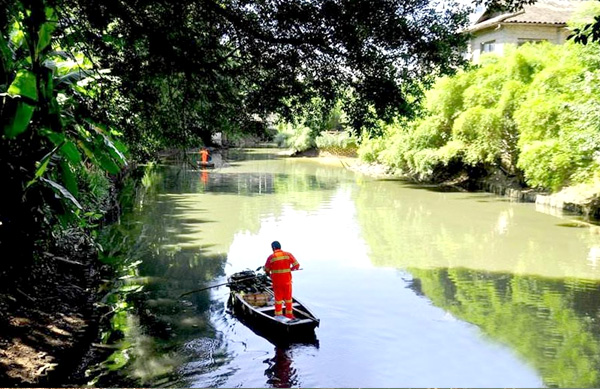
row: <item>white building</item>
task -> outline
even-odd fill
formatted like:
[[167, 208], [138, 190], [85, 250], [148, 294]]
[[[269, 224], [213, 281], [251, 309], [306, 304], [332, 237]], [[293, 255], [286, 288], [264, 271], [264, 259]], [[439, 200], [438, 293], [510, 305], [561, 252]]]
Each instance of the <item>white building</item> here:
[[492, 52], [502, 55], [507, 44], [518, 45], [528, 42], [547, 41], [556, 44], [563, 44], [571, 33], [567, 28], [567, 22], [574, 11], [581, 5], [582, 1], [570, 0], [538, 0], [535, 4], [524, 6], [521, 11], [511, 12], [492, 12], [486, 11], [466, 31], [472, 35], [469, 46], [469, 55], [472, 62], [478, 63], [482, 53]]

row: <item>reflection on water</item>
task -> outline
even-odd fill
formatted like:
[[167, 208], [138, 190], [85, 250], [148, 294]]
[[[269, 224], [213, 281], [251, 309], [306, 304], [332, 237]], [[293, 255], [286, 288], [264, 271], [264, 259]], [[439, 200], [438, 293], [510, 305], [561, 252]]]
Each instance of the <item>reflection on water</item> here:
[[[108, 294], [104, 301], [116, 314], [112, 320], [103, 340], [116, 350], [103, 365], [107, 368], [108, 372], [91, 371], [96, 375], [93, 382], [97, 386], [132, 386], [152, 382], [158, 385], [173, 382], [176, 370], [189, 359], [204, 358], [221, 347], [222, 340], [209, 323], [209, 314], [212, 309], [222, 309], [214, 306], [209, 293], [197, 293], [184, 300], [178, 299], [179, 295], [224, 274], [225, 256], [207, 253], [201, 242], [191, 242], [185, 238], [192, 226], [208, 222], [201, 217], [186, 215], [183, 209], [165, 198], [165, 193], [174, 188], [186, 187], [185, 175], [179, 171], [174, 174], [148, 167], [137, 190], [125, 191], [125, 211], [119, 222], [105, 229], [101, 238], [106, 258], [113, 258], [110, 263], [117, 263], [122, 276], [116, 282], [116, 289]], [[186, 347], [180, 351], [174, 351], [191, 339], [196, 347]]]
[[419, 290], [437, 306], [441, 307], [456, 317], [477, 325], [490, 337], [509, 346], [535, 367], [544, 378], [545, 384], [552, 387], [597, 387], [600, 382], [598, 375], [600, 364], [600, 329], [597, 324], [600, 319], [600, 307], [597, 303], [600, 298], [600, 282], [574, 279], [567, 280], [547, 279], [506, 274], [477, 272], [466, 269], [439, 269], [435, 270], [411, 269]]
[[[115, 257], [124, 256], [135, 266], [130, 277], [143, 283], [145, 288], [132, 299], [136, 309], [127, 310], [129, 331], [124, 336], [129, 358], [122, 375], [107, 382], [114, 384], [135, 382], [147, 386], [208, 387], [600, 387], [600, 335], [597, 330], [600, 271], [600, 235], [594, 227], [570, 228], [578, 220], [537, 212], [534, 205], [514, 203], [486, 194], [427, 189], [394, 180], [375, 180], [346, 171], [341, 164], [324, 165], [310, 159], [284, 159], [265, 149], [239, 151], [223, 156], [221, 166], [210, 171], [164, 167], [133, 210], [110, 234]], [[297, 257], [305, 270], [294, 275], [294, 293], [321, 318], [317, 344], [276, 346], [241, 323], [226, 310], [228, 288], [220, 287], [179, 298], [180, 293], [224, 282], [228, 274], [263, 265], [274, 239]]]
[[293, 365], [291, 350], [288, 348], [275, 347], [275, 352], [273, 357], [265, 360], [264, 362], [269, 366], [265, 371], [265, 375], [267, 379], [266, 383], [276, 388], [288, 388], [296, 386], [298, 383], [296, 370]]
[[[576, 278], [600, 280], [600, 269], [591, 267], [588, 260], [590, 248], [600, 243], [600, 235], [595, 226], [578, 229], [566, 229], [558, 225], [565, 223], [555, 217], [535, 212], [531, 204], [497, 201], [494, 196], [483, 193], [434, 193], [423, 191], [416, 195], [413, 190], [406, 190], [401, 184], [391, 185], [386, 182], [369, 182], [357, 191], [355, 197], [359, 221], [364, 235], [372, 251], [371, 259], [376, 265], [404, 268], [447, 268], [460, 267], [483, 271], [506, 272], [557, 278]], [[485, 204], [473, 200], [488, 199]]]

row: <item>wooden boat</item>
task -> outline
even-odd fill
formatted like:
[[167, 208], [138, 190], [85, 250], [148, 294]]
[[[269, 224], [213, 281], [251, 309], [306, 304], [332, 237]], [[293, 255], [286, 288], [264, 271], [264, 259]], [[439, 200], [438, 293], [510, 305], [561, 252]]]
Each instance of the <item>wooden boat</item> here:
[[204, 162], [198, 161], [197, 163], [199, 168], [214, 168], [215, 166], [214, 162]]
[[253, 271], [250, 270], [232, 274], [228, 279], [228, 285], [230, 289], [230, 296], [229, 303], [235, 316], [237, 317], [255, 332], [271, 341], [302, 342], [310, 342], [317, 341], [313, 330], [319, 325], [320, 321], [308, 307], [295, 298], [293, 298], [294, 315], [296, 319], [289, 319], [274, 315], [274, 297], [270, 277], [264, 274], [258, 274]]

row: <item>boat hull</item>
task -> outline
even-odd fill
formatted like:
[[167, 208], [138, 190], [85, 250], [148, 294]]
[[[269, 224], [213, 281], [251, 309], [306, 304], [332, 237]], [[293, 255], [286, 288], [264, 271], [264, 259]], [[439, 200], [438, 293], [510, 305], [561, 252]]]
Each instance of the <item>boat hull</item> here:
[[[301, 302], [294, 298], [293, 303], [295, 319], [291, 320], [274, 316], [273, 291], [269, 286], [264, 285], [257, 287], [255, 283], [253, 293], [246, 292], [241, 288], [230, 287], [231, 291], [229, 301], [230, 308], [234, 316], [256, 333], [275, 343], [316, 343], [315, 328], [319, 326], [320, 320]], [[250, 297], [262, 297], [260, 300]]]

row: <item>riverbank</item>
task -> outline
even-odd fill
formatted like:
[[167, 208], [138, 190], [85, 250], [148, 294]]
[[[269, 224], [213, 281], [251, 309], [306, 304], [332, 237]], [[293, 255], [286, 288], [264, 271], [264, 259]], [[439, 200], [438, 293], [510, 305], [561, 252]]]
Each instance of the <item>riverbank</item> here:
[[14, 281], [0, 296], [0, 381], [5, 387], [83, 385], [85, 381], [82, 361], [88, 360], [92, 354], [90, 347], [97, 337], [99, 318], [95, 303], [99, 300], [98, 289], [102, 281], [102, 270], [99, 266], [95, 250], [88, 237], [81, 233], [70, 231], [59, 239], [48, 252], [44, 252], [27, 274]]
[[[0, 271], [0, 381], [6, 387], [46, 387], [83, 386], [90, 379], [84, 375], [87, 366], [103, 361], [108, 355], [107, 350], [94, 346], [98, 339], [100, 326], [106, 313], [98, 304], [103, 296], [103, 288], [114, 276], [114, 270], [98, 261], [98, 247], [90, 232], [76, 227], [64, 230], [58, 229], [52, 234], [52, 241], [39, 242], [34, 263], [18, 274], [11, 273], [5, 268]], [[120, 209], [117, 197], [124, 179], [132, 170], [128, 170], [112, 179], [110, 192], [104, 202], [103, 226], [112, 223], [119, 218]]]

